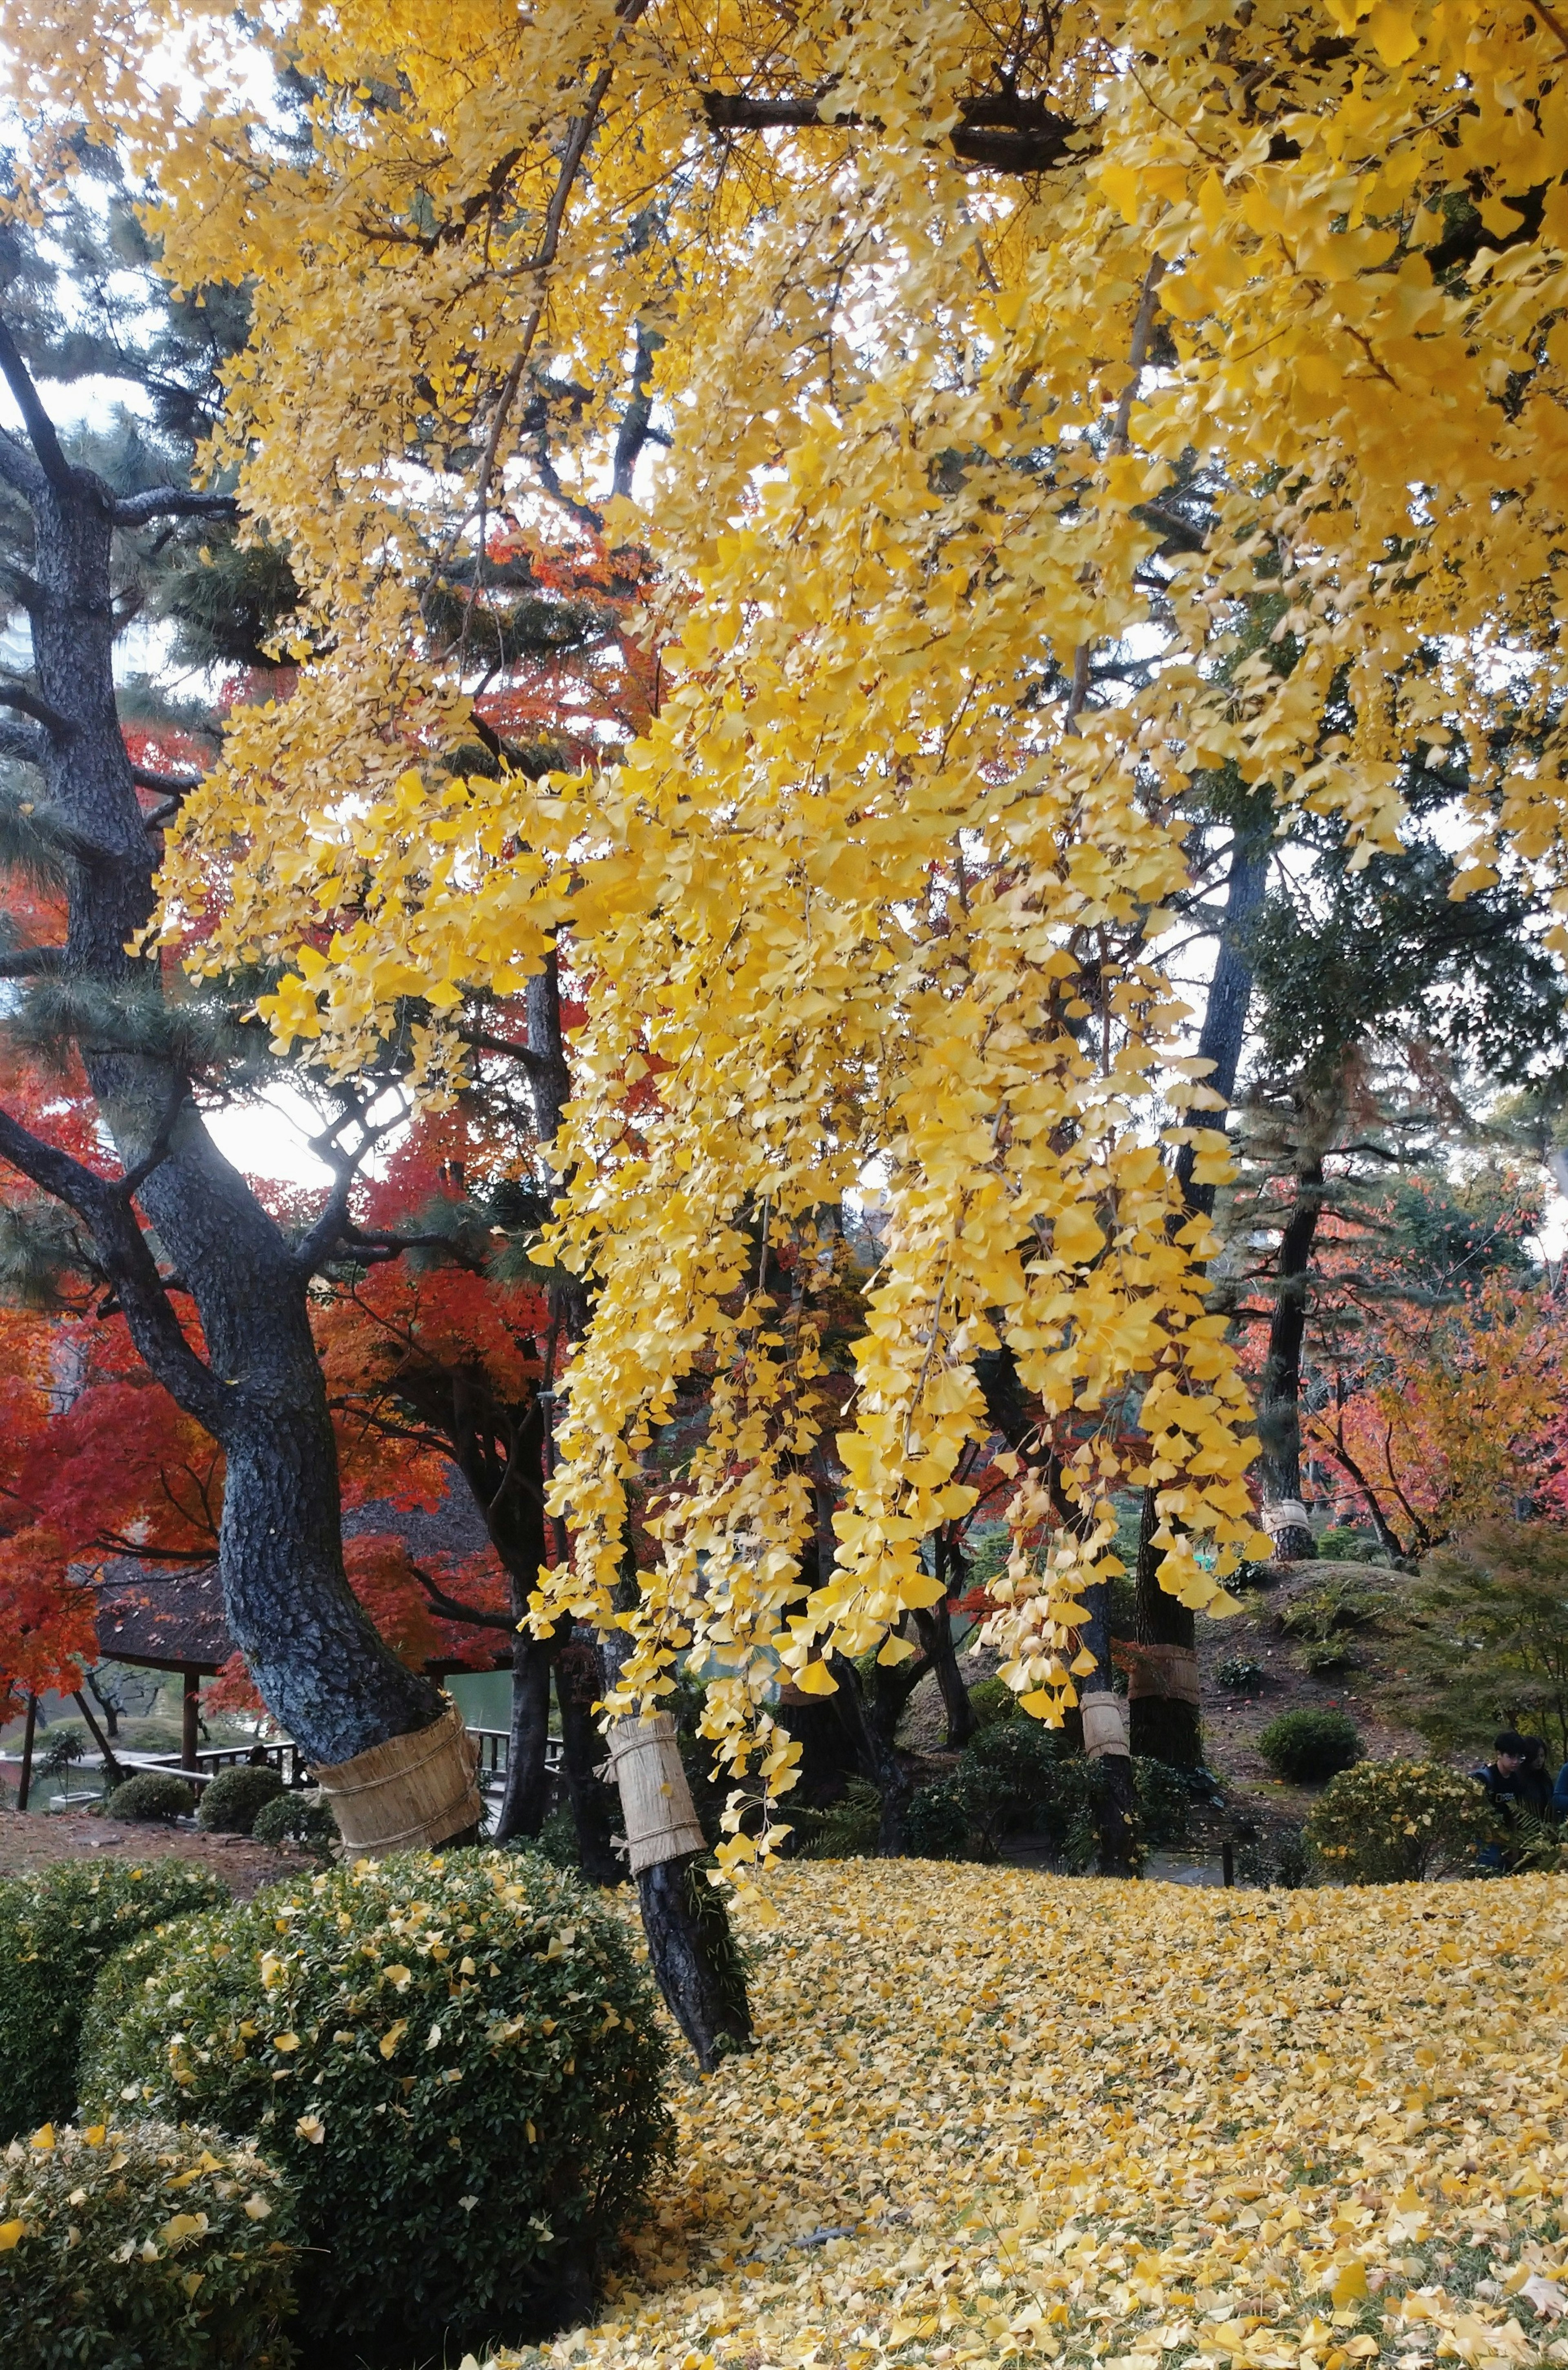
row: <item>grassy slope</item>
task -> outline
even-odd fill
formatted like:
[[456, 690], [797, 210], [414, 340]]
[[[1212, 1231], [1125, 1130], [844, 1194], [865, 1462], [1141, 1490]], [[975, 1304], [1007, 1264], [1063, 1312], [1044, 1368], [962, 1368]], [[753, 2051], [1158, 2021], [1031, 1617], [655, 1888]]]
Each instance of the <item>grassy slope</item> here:
[[1568, 2154], [1568, 2077], [1563, 2066], [1568, 1881], [1539, 1879], [1368, 1892], [1222, 1893], [917, 1863], [795, 1864], [771, 1881], [782, 1922], [758, 1933], [758, 2052], [682, 2087], [679, 2174], [600, 2322], [546, 2348], [545, 2362], [591, 2370], [754, 2370], [813, 2363], [852, 2370], [1021, 2359], [1136, 2370], [1194, 2363], [1219, 2370], [1349, 2370], [1378, 2356], [1415, 2368], [1442, 2353], [1498, 2370], [1568, 2355], [1554, 2324], [1509, 2290], [1558, 2262]]

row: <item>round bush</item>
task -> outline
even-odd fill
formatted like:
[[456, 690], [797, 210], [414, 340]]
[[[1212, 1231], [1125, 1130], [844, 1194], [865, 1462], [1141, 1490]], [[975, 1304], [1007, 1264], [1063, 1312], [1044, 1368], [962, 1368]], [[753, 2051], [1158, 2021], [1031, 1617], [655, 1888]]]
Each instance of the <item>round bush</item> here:
[[330, 1861], [340, 1841], [340, 1833], [329, 1805], [319, 1792], [282, 1791], [265, 1802], [256, 1815], [250, 1831], [255, 1840], [269, 1845], [292, 1845], [325, 1862]]
[[212, 1908], [227, 1900], [226, 1889], [209, 1873], [172, 1858], [138, 1868], [119, 1862], [64, 1862], [0, 1885], [0, 2141], [71, 2114], [75, 2104], [77, 2048], [81, 2023], [102, 1965], [127, 1943], [165, 1921]]
[[197, 1809], [198, 1824], [206, 1830], [250, 1835], [259, 1811], [284, 1791], [282, 1777], [271, 1766], [239, 1765], [220, 1770], [203, 1789]]
[[1361, 1740], [1350, 1718], [1341, 1711], [1304, 1709], [1283, 1714], [1263, 1730], [1258, 1739], [1260, 1752], [1278, 1776], [1297, 1783], [1319, 1783], [1351, 1766], [1361, 1755]]
[[1263, 1665], [1252, 1659], [1238, 1655], [1227, 1659], [1218, 1665], [1215, 1674], [1218, 1685], [1227, 1692], [1250, 1693], [1257, 1691], [1264, 1684], [1266, 1674]]
[[0, 2358], [30, 2370], [282, 2370], [297, 2357], [282, 2331], [292, 2309], [293, 2215], [289, 2189], [261, 2156], [213, 2131], [138, 2123], [80, 2130], [43, 2128], [29, 2146], [13, 2145], [0, 2161]]
[[1478, 1847], [1498, 1839], [1503, 1832], [1479, 1784], [1434, 1762], [1363, 1761], [1335, 1776], [1309, 1813], [1305, 1829], [1307, 1840], [1326, 1871], [1352, 1884], [1416, 1881], [1475, 1865]]
[[109, 1817], [135, 1823], [167, 1824], [191, 1813], [195, 1807], [194, 1789], [170, 1771], [144, 1769], [114, 1789], [105, 1806]]
[[83, 2095], [98, 2112], [132, 2104], [169, 2119], [194, 2117], [259, 2140], [296, 2185], [310, 2254], [297, 2269], [302, 2337], [345, 2361], [360, 2353], [398, 2361], [488, 2338], [538, 2335], [587, 2310], [598, 2252], [637, 2209], [670, 2133], [652, 1995], [620, 1924], [582, 1884], [533, 1855], [473, 1850], [365, 1861], [261, 1892], [253, 1902], [135, 1945], [110, 1965], [95, 1998], [82, 2049]]
[[979, 1682], [967, 1691], [970, 1704], [979, 1726], [983, 1728], [1019, 1716], [1019, 1697], [1010, 1686], [999, 1677], [993, 1676]]
[[942, 1859], [959, 1859], [971, 1857], [973, 1847], [971, 1820], [961, 1788], [955, 1783], [940, 1781], [918, 1788], [910, 1798], [906, 1817], [908, 1848], [915, 1857]]

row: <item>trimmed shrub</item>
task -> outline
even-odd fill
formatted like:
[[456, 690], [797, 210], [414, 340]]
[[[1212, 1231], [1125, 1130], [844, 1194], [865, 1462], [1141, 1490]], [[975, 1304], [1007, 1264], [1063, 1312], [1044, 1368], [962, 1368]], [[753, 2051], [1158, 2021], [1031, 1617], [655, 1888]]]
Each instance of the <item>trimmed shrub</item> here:
[[309, 2253], [297, 2268], [302, 2341], [333, 2358], [409, 2358], [484, 2338], [538, 2336], [589, 2309], [598, 2254], [637, 2208], [670, 2135], [653, 1997], [621, 1925], [584, 1886], [532, 1854], [473, 1850], [365, 1861], [261, 1892], [253, 1902], [134, 1945], [105, 1971], [83, 2041], [83, 2093], [97, 2111], [137, 2102], [156, 2116], [200, 2118], [259, 2141], [295, 2184]]
[[1278, 1777], [1298, 1783], [1320, 1783], [1352, 1766], [1361, 1756], [1361, 1740], [1350, 1718], [1342, 1711], [1328, 1709], [1301, 1709], [1283, 1714], [1263, 1730], [1258, 1739], [1259, 1750]]
[[271, 1766], [244, 1764], [220, 1770], [202, 1790], [196, 1812], [198, 1824], [205, 1830], [251, 1835], [258, 1813], [284, 1790], [282, 1777]]
[[297, 2358], [282, 2330], [292, 2311], [293, 2212], [288, 2188], [262, 2157], [211, 2130], [138, 2123], [79, 2129], [44, 2127], [28, 2146], [14, 2143], [0, 2160], [0, 2358], [25, 2370], [283, 2370]]
[[108, 1816], [134, 1823], [171, 1824], [179, 1817], [190, 1815], [195, 1807], [194, 1789], [170, 1771], [144, 1769], [123, 1782], [109, 1796], [105, 1808]]
[[928, 1784], [917, 1789], [910, 1799], [906, 1817], [907, 1847], [914, 1857], [940, 1859], [962, 1859], [973, 1857], [972, 1824], [961, 1786], [950, 1780]]
[[227, 1901], [227, 1891], [213, 1876], [183, 1861], [164, 1858], [141, 1869], [116, 1862], [63, 1862], [0, 1885], [0, 2141], [71, 2114], [75, 2109], [78, 2031], [102, 1966], [129, 1942], [167, 1920], [184, 1917]]
[[1355, 1884], [1417, 1881], [1476, 1865], [1479, 1848], [1499, 1840], [1504, 1832], [1480, 1786], [1472, 1779], [1435, 1763], [1366, 1760], [1336, 1774], [1307, 1818], [1305, 1837], [1328, 1874]]
[[268, 1800], [256, 1813], [250, 1831], [255, 1841], [269, 1845], [291, 1845], [311, 1855], [325, 1865], [331, 1862], [341, 1837], [329, 1802], [319, 1792], [282, 1791]]

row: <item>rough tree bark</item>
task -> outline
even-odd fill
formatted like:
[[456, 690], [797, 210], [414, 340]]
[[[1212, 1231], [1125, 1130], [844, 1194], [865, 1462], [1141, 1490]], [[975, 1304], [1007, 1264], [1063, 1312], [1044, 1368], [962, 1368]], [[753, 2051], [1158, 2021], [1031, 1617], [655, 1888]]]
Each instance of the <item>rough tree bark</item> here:
[[[711, 2072], [724, 2055], [751, 2047], [753, 2031], [744, 1964], [719, 1893], [707, 1882], [701, 1852], [656, 1863], [635, 1877], [651, 1962], [663, 1996], [705, 2072]], [[606, 1694], [617, 1685], [629, 1643], [624, 1632], [612, 1630], [600, 1640]]]
[[[1304, 1145], [1297, 1156], [1295, 1202], [1282, 1233], [1276, 1262], [1276, 1293], [1259, 1396], [1261, 1463], [1270, 1508], [1300, 1504], [1300, 1368], [1309, 1292], [1312, 1248], [1327, 1195], [1322, 1156]], [[1309, 1559], [1317, 1553], [1313, 1536], [1304, 1523], [1271, 1523], [1275, 1559], [1286, 1562]]]
[[[90, 1087], [123, 1174], [106, 1181], [0, 1112], [0, 1156], [77, 1213], [114, 1287], [138, 1352], [179, 1403], [223, 1445], [227, 1464], [218, 1559], [229, 1627], [271, 1712], [316, 1762], [333, 1764], [436, 1720], [444, 1707], [434, 1685], [402, 1666], [376, 1636], [343, 1573], [335, 1441], [307, 1317], [307, 1285], [347, 1227], [346, 1184], [304, 1245], [289, 1242], [207, 1134], [179, 1063], [160, 1043], [159, 959], [126, 952], [153, 914], [153, 841], [118, 719], [113, 676], [113, 535], [161, 519], [231, 511], [221, 499], [170, 487], [124, 498], [65, 457], [8, 329], [0, 322], [0, 363], [26, 422], [27, 439], [0, 432], [0, 476], [29, 508], [34, 524], [32, 568], [22, 594], [30, 620], [33, 681], [0, 688], [0, 703], [26, 719], [5, 729], [5, 753], [39, 767], [47, 811], [70, 851], [67, 945], [37, 966], [64, 1004], [78, 1007], [75, 1031]], [[191, 1348], [133, 1207], [138, 1202], [201, 1320], [206, 1357]]]
[[[1165, 1674], [1171, 1658], [1192, 1670], [1186, 1657], [1195, 1656], [1195, 1615], [1160, 1586], [1158, 1575], [1163, 1550], [1153, 1544], [1159, 1521], [1153, 1489], [1145, 1491], [1136, 1579], [1136, 1639], [1138, 1645], [1159, 1650], [1136, 1672], [1128, 1707], [1132, 1752], [1194, 1770], [1203, 1764], [1201, 1709], [1181, 1693], [1169, 1690]], [[1252, 985], [1249, 938], [1264, 902], [1272, 841], [1272, 817], [1265, 815], [1237, 830], [1222, 933], [1197, 1049], [1214, 1065], [1204, 1081], [1228, 1104], [1233, 1099]], [[1175, 1170], [1189, 1216], [1211, 1215], [1216, 1188], [1194, 1180], [1194, 1149], [1182, 1145]], [[1224, 1126], [1225, 1111], [1205, 1113], [1207, 1126]]]
[[[752, 2029], [743, 1959], [732, 1935], [723, 1903], [700, 1871], [701, 1855], [690, 1855], [646, 1869], [636, 1879], [651, 1962], [662, 1993], [705, 2071], [710, 2071], [725, 2053], [750, 2046]], [[553, 951], [544, 971], [528, 982], [525, 991], [532, 1096], [540, 1143], [548, 1146], [557, 1137], [571, 1088], [561, 1018], [559, 963]], [[607, 1692], [617, 1685], [627, 1642], [623, 1632], [612, 1631], [600, 1640]], [[580, 1300], [575, 1308], [562, 1305], [558, 1313], [564, 1329], [580, 1327], [587, 1312]], [[635, 1593], [634, 1570], [622, 1585]]]

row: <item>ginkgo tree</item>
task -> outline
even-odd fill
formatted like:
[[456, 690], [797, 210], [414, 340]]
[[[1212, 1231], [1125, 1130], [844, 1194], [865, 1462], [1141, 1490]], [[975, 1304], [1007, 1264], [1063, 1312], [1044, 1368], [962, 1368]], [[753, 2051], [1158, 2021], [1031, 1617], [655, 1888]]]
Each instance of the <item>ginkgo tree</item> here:
[[[1465, 889], [1488, 880], [1501, 834], [1561, 901], [1562, 407], [1566, 29], [1551, 11], [1462, 0], [1044, 6], [996, 19], [956, 0], [804, 10], [760, 4], [459, 5], [417, 26], [379, 0], [283, 7], [261, 25], [171, 0], [131, 13], [47, 0], [9, 29], [23, 104], [126, 144], [155, 180], [166, 265], [181, 284], [247, 281], [256, 323], [213, 452], [298, 574], [300, 690], [236, 726], [164, 869], [167, 931], [222, 892], [208, 960], [289, 965], [266, 1015], [351, 1076], [416, 997], [420, 1085], [439, 1100], [460, 1076], [471, 999], [513, 991], [565, 932], [587, 996], [548, 1248], [594, 1284], [557, 1475], [573, 1552], [539, 1596], [630, 1632], [621, 1699], [655, 1699], [693, 1637], [730, 1658], [707, 1715], [735, 1760], [786, 1786], [791, 1754], [758, 1704], [765, 1651], [812, 1691], [928, 1595], [920, 1543], [961, 1508], [960, 1457], [990, 1426], [981, 1362], [1006, 1358], [1047, 1413], [1078, 1412], [1070, 1456], [1020, 1444], [1011, 1561], [990, 1628], [1026, 1705], [1049, 1717], [1106, 1672], [1081, 1639], [1120, 1482], [1153, 1482], [1164, 1587], [1214, 1605], [1253, 1531], [1247, 1396], [1203, 1283], [1212, 1238], [1162, 1158], [1192, 1129], [1199, 1182], [1223, 1159], [1158, 946], [1187, 870], [1183, 815], [1193, 779], [1223, 765], [1274, 800], [1333, 810], [1371, 846], [1398, 834], [1401, 768], [1413, 745], [1459, 752], [1476, 807]], [[440, 556], [467, 551], [477, 613], [494, 520], [566, 498], [656, 556], [647, 629], [663, 647], [654, 715], [605, 763], [535, 781], [439, 765], [480, 682], [472, 627], [432, 652], [419, 605]], [[831, 1565], [797, 1602], [817, 1374], [809, 1284], [785, 1306], [741, 1222], [810, 1258], [813, 1228], [871, 1174], [888, 1196]], [[698, 1358], [717, 1365], [709, 1439], [634, 1604], [617, 1607], [628, 1480]], [[1223, 465], [1201, 544], [1173, 531], [1161, 501], [1194, 451]], [[1528, 732], [1499, 755], [1482, 729], [1490, 687], [1528, 642]], [[268, 52], [306, 97], [308, 139], [285, 141], [255, 94]], [[1107, 686], [1101, 659], [1142, 635], [1160, 656], [1138, 682]], [[1273, 644], [1238, 655], [1260, 582], [1281, 600]], [[626, 459], [656, 429], [669, 448], [651, 484]], [[769, 1839], [735, 1835], [732, 1869]]]

